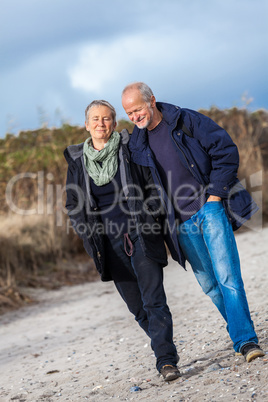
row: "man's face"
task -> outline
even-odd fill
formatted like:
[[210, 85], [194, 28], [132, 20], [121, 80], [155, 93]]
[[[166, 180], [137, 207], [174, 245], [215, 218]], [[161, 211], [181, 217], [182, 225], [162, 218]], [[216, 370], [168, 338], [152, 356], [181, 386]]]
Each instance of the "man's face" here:
[[109, 139], [112, 133], [116, 126], [116, 124], [113, 120], [112, 113], [109, 107], [102, 105], [92, 107], [89, 111], [88, 119], [85, 123], [87, 131], [89, 131], [91, 135], [94, 144], [94, 140], [99, 142], [106, 143]]
[[[148, 128], [149, 130], [153, 121], [154, 111], [153, 107], [145, 102], [141, 94], [138, 90], [134, 89], [129, 89], [123, 94], [122, 99], [122, 104], [125, 111], [131, 121], [140, 129]], [[152, 99], [152, 103], [154, 103], [154, 99]]]

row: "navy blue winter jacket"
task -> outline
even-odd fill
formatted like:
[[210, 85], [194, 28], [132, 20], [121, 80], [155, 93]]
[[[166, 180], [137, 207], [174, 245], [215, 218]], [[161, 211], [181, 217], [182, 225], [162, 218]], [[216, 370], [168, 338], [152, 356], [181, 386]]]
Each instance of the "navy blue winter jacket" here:
[[[205, 186], [207, 195], [213, 195], [221, 197], [228, 217], [235, 231], [259, 209], [250, 195], [244, 188], [237, 178], [237, 172], [239, 164], [239, 154], [236, 146], [227, 132], [212, 120], [198, 112], [188, 109], [184, 109], [171, 104], [156, 102], [157, 107], [161, 112], [169, 127], [169, 133], [180, 160], [193, 175], [199, 183]], [[136, 164], [150, 167], [154, 181], [158, 189], [166, 215], [166, 226], [168, 230], [166, 240], [173, 258], [185, 267], [185, 259], [179, 246], [176, 233], [177, 228], [174, 210], [161, 182], [152, 152], [149, 147], [146, 129], [140, 129], [135, 126], [129, 143], [132, 159]], [[184, 125], [186, 129], [182, 130]]]

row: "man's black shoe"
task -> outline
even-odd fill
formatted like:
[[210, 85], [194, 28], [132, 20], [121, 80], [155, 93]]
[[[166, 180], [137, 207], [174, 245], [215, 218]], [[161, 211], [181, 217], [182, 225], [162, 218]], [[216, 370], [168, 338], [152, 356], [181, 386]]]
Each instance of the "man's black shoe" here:
[[260, 346], [254, 343], [247, 343], [240, 348], [240, 352], [244, 357], [247, 362], [250, 362], [256, 358], [265, 356], [265, 352], [260, 348]]
[[177, 367], [170, 365], [165, 365], [161, 368], [160, 373], [165, 381], [171, 381], [176, 379], [180, 377], [181, 376], [180, 372], [177, 368]]

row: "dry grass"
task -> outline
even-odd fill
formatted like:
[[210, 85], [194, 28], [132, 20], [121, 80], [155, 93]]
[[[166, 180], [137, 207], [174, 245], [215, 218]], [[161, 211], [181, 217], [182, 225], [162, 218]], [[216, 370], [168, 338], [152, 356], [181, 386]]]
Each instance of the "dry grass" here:
[[11, 215], [0, 218], [0, 312], [31, 301], [27, 294], [21, 290], [25, 287], [45, 287], [50, 289], [57, 288], [62, 285], [69, 285], [91, 280], [96, 280], [98, 276], [92, 261], [83, 250], [80, 242], [74, 234], [66, 235], [65, 227], [57, 228], [54, 224], [53, 217], [40, 216], [36, 215], [32, 216]]
[[[85, 129], [76, 127], [64, 126], [58, 130], [41, 129], [34, 132], [23, 132], [17, 137], [12, 136], [0, 141], [0, 213], [5, 215], [0, 215], [0, 311], [2, 306], [14, 307], [21, 303], [30, 301], [21, 290], [23, 286], [44, 286], [50, 288], [58, 287], [62, 284], [70, 284], [98, 278], [94, 265], [83, 249], [82, 243], [72, 231], [68, 235], [66, 228], [66, 216], [63, 216], [62, 226], [58, 227], [55, 222], [57, 218], [57, 213], [65, 203], [58, 205], [55, 194], [49, 198], [48, 189], [58, 185], [64, 188], [67, 166], [62, 153], [67, 144], [82, 142], [86, 137]], [[238, 147], [240, 155], [239, 179], [244, 180], [248, 191], [252, 192], [257, 191], [251, 179], [254, 174], [261, 171], [263, 175], [263, 185], [257, 185], [263, 194], [263, 212], [268, 216], [268, 145], [268, 112], [262, 110], [252, 113], [234, 108], [229, 110], [220, 110], [215, 107], [208, 110], [199, 111], [210, 117], [217, 123], [227, 130]], [[8, 181], [21, 172], [30, 172], [35, 174], [42, 172], [44, 180], [44, 194], [45, 206], [51, 197], [50, 211], [54, 211], [52, 215], [40, 215], [24, 216], [10, 213], [10, 209], [5, 196]], [[17, 182], [12, 191], [12, 200], [18, 208], [27, 209], [35, 207], [38, 197], [38, 184], [36, 179], [22, 179]], [[121, 120], [118, 127], [119, 132], [126, 126], [131, 132], [132, 128], [128, 122]]]
[[15, 284], [15, 276], [17, 281], [23, 280], [25, 268], [35, 275], [39, 266], [44, 264], [44, 261], [53, 262], [57, 261], [57, 255], [61, 249], [61, 244], [57, 241], [55, 232], [52, 225], [51, 219], [38, 216], [31, 216], [11, 215], [7, 217], [1, 218], [0, 222], [1, 234], [0, 251], [1, 275], [0, 282], [1, 286], [5, 285], [10, 286]]

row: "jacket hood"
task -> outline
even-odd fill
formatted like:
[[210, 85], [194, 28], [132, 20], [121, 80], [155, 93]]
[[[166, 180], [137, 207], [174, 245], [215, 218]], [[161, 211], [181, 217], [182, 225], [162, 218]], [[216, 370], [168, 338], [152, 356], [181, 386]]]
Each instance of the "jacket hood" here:
[[181, 108], [178, 106], [167, 103], [160, 102], [156, 102], [156, 105], [158, 109], [163, 115], [164, 120], [170, 125], [172, 126], [175, 125], [180, 117], [181, 113]]
[[[79, 158], [83, 155], [83, 150], [84, 142], [82, 143], [68, 146], [64, 151], [64, 155], [67, 162], [74, 161]], [[129, 134], [127, 130], [128, 129], [123, 129], [121, 133], [120, 132], [121, 140], [120, 144], [127, 144], [129, 141]]]

